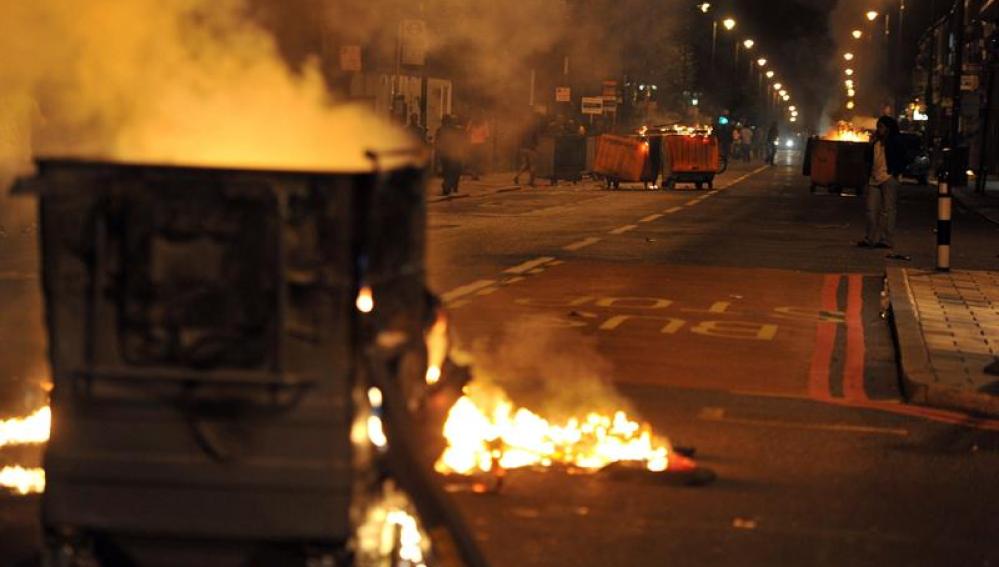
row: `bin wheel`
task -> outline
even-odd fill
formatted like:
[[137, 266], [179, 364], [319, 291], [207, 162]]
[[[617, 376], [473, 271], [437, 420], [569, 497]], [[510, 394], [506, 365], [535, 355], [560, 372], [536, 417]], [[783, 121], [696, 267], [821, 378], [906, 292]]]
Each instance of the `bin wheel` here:
[[919, 184], [920, 185], [924, 185], [922, 186], [928, 185], [928, 177], [925, 175], [921, 175], [917, 180]]
[[666, 185], [666, 187], [670, 190], [675, 190], [676, 188], [676, 180], [672, 178], [671, 177]]
[[815, 183], [811, 183], [810, 186], [810, 193], [814, 194], [816, 192], [817, 186]]
[[710, 180], [708, 181], [707, 182], [707, 188], [710, 190], [714, 190], [713, 181], [714, 180]]
[[698, 182], [695, 182], [695, 188], [698, 190], [702, 190], [703, 188], [703, 182]]

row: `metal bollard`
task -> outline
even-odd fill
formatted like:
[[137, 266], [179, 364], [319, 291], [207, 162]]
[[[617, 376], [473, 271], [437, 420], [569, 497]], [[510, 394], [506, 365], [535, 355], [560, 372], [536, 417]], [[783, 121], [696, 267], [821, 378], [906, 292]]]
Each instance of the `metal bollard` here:
[[943, 173], [938, 176], [938, 207], [937, 230], [937, 255], [936, 270], [945, 272], [950, 270], [951, 249], [951, 215], [952, 211], [951, 192], [947, 174]]

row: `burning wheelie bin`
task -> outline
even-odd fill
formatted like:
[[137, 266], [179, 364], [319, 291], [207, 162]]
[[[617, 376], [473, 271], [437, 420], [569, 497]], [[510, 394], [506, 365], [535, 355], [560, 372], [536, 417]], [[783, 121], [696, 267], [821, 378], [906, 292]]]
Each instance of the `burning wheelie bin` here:
[[677, 183], [693, 183], [697, 189], [701, 189], [706, 185], [708, 189], [712, 189], [715, 175], [721, 172], [721, 163], [717, 138], [706, 131], [693, 131], [667, 134], [663, 139], [663, 188], [675, 189]]
[[[15, 190], [36, 194], [40, 202], [42, 272], [52, 378], [53, 426], [44, 459], [47, 484], [42, 502], [46, 565], [116, 566], [374, 565], [379, 546], [402, 537], [427, 565], [483, 564], [466, 530], [430, 475], [432, 456], [421, 451], [420, 431], [440, 431], [442, 421], [430, 423], [434, 405], [446, 407], [461, 394], [427, 385], [427, 335], [437, 316], [435, 300], [424, 287], [425, 165], [420, 151], [403, 148], [394, 153], [372, 154], [369, 169], [339, 171], [250, 166], [184, 166], [68, 159], [40, 159], [35, 176], [20, 180]], [[416, 523], [397, 519], [419, 517], [426, 531], [407, 533]]]

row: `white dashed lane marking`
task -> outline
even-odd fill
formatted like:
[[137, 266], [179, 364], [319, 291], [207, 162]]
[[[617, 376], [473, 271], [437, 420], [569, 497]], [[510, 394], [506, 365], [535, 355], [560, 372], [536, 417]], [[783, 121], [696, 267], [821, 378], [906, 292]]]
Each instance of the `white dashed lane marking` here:
[[661, 218], [665, 215], [661, 214], [651, 214], [639, 220], [640, 223], [645, 223], [652, 222]]
[[535, 259], [531, 260], [505, 270], [504, 273], [513, 274], [522, 274], [527, 273], [536, 268], [554, 260], [556, 258], [550, 257], [540, 257]]
[[681, 206], [677, 206], [671, 208], [664, 211], [664, 214], [672, 214], [680, 211], [684, 208]]
[[594, 237], [589, 237], [573, 243], [563, 247], [564, 250], [571, 251], [576, 251], [599, 242], [602, 239]]
[[624, 234], [624, 233], [635, 229], [638, 225], [626, 225], [621, 227], [616, 228], [610, 231], [609, 234], [618, 235]]
[[496, 280], [481, 280], [462, 286], [441, 294], [441, 297], [444, 302], [450, 302], [454, 300], [489, 287], [495, 284]]

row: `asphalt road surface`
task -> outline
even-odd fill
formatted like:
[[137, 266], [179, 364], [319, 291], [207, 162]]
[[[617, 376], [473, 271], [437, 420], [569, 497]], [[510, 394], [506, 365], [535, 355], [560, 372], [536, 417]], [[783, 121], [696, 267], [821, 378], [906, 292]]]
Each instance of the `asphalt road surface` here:
[[[594, 405], [632, 410], [677, 444], [696, 447], [698, 461], [718, 474], [716, 483], [696, 488], [680, 486], [650, 475], [622, 479], [551, 471], [511, 471], [498, 495], [455, 494], [493, 564], [499, 567], [669, 565], [999, 565], [999, 423], [904, 405], [900, 399], [892, 336], [882, 313], [882, 276], [886, 262], [933, 266], [933, 189], [907, 185], [903, 190], [896, 251], [910, 260], [888, 260], [884, 251], [856, 248], [863, 231], [863, 204], [855, 197], [810, 193], [792, 154], [782, 155], [779, 166], [747, 168], [739, 180], [716, 191], [606, 191], [592, 183], [532, 189], [431, 204], [428, 254], [432, 288], [447, 300], [462, 347], [475, 355], [482, 373], [503, 385], [516, 400], [544, 414]], [[0, 345], [0, 418], [19, 414], [39, 404], [37, 384], [45, 372], [33, 218], [30, 205], [4, 201], [0, 216]], [[994, 269], [999, 251], [996, 227], [959, 208], [955, 216], [954, 266]], [[35, 499], [0, 499], [0, 565], [12, 564], [36, 543]]]
[[[906, 185], [902, 193], [896, 251], [910, 260], [888, 260], [885, 251], [856, 248], [865, 221], [861, 199], [810, 191], [793, 154], [782, 153], [778, 167], [748, 170], [749, 176], [716, 192], [600, 191], [596, 185], [559, 186], [435, 204], [430, 208], [431, 285], [449, 301], [460, 341], [513, 396], [530, 407], [620, 404], [637, 412], [676, 443], [696, 447], [699, 462], [719, 474], [716, 483], [698, 488], [674, 486], [651, 477], [624, 480], [550, 472], [510, 472], [499, 495], [458, 494], [495, 566], [589, 565], [999, 565], [999, 483], [999, 424], [901, 403], [891, 331], [882, 314], [883, 272], [888, 261], [923, 267], [933, 266], [935, 201], [932, 188]], [[997, 228], [960, 209], [955, 216], [955, 267], [994, 268], [999, 249]]]

